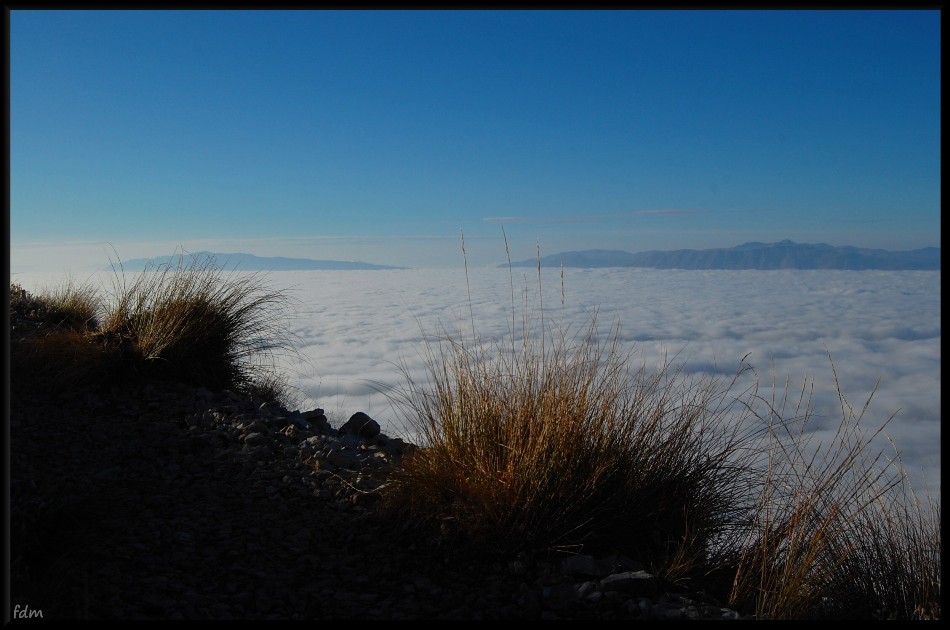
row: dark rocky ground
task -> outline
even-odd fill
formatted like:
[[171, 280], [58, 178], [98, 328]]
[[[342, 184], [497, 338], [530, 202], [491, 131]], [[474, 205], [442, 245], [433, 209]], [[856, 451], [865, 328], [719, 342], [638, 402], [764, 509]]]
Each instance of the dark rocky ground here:
[[739, 616], [710, 599], [661, 583], [623, 556], [497, 557], [439, 543], [384, 516], [375, 509], [378, 489], [409, 446], [382, 436], [370, 438], [342, 435], [317, 413], [295, 413], [232, 394], [159, 382], [78, 393], [50, 386], [16, 359], [25, 346], [16, 341], [45, 331], [24, 313], [11, 313], [10, 479], [11, 577], [10, 609], [40, 611], [45, 619], [603, 619], [626, 618], [681, 619], [733, 619]]

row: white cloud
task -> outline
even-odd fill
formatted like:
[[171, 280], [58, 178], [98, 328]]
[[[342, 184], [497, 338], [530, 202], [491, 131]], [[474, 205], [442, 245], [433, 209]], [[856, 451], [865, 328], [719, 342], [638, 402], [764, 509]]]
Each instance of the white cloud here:
[[[901, 409], [886, 431], [900, 449], [909, 472], [924, 470], [929, 481], [940, 489], [940, 273], [928, 272], [776, 271], [693, 271], [633, 269], [565, 269], [563, 303], [559, 271], [542, 272], [544, 320], [551, 326], [571, 324], [574, 332], [582, 330], [595, 310], [604, 335], [619, 321], [623, 339], [648, 366], [679, 352], [688, 373], [712, 370], [731, 375], [744, 355], [766, 384], [774, 377], [781, 388], [787, 379], [793, 393], [806, 377], [814, 380], [816, 417], [811, 428], [828, 438], [841, 418], [829, 353], [845, 396], [859, 410], [880, 380], [864, 422], [874, 428]], [[307, 408], [324, 407], [338, 423], [356, 411], [369, 412], [392, 436], [406, 433], [389, 401], [379, 388], [405, 386], [401, 365], [417, 379], [425, 379], [423, 334], [438, 334], [441, 329], [471, 335], [470, 308], [482, 338], [504, 337], [512, 325], [512, 299], [515, 305], [515, 328], [521, 330], [523, 309], [538, 314], [537, 272], [509, 274], [508, 269], [480, 268], [469, 271], [470, 301], [463, 269], [284, 272], [267, 274], [268, 285], [290, 288], [298, 306], [291, 326], [304, 361], [284, 360]], [[55, 285], [61, 274], [23, 274], [14, 278], [28, 288]]]

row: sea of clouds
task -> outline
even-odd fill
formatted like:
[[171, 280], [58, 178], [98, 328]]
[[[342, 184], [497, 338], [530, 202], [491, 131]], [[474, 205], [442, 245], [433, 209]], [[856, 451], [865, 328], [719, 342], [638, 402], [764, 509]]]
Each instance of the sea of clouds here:
[[[426, 338], [446, 333], [490, 340], [521, 334], [526, 317], [536, 334], [542, 312], [546, 330], [582, 333], [596, 316], [597, 327], [607, 339], [619, 325], [620, 337], [637, 361], [653, 367], [667, 359], [683, 367], [685, 375], [712, 373], [727, 378], [735, 374], [743, 358], [760, 380], [760, 394], [769, 397], [774, 379], [779, 397], [787, 385], [795, 400], [804, 382], [813, 383], [813, 417], [807, 428], [818, 440], [831, 441], [842, 415], [835, 382], [858, 413], [874, 391], [862, 424], [873, 430], [897, 412], [884, 431], [900, 451], [905, 468], [914, 476], [920, 474], [933, 492], [940, 494], [940, 273], [912, 271], [759, 270], [699, 271], [627, 268], [540, 270], [496, 268], [367, 271], [292, 271], [263, 274], [265, 285], [287, 292], [286, 322], [298, 354], [277, 357], [297, 394], [299, 409], [324, 408], [335, 427], [357, 411], [365, 411], [380, 423], [385, 434], [414, 438], [393, 395], [406, 385], [407, 373], [418, 382], [426, 381]], [[11, 278], [31, 291], [63, 284], [56, 274], [24, 273]], [[103, 273], [74, 279], [112, 286], [113, 275]]]

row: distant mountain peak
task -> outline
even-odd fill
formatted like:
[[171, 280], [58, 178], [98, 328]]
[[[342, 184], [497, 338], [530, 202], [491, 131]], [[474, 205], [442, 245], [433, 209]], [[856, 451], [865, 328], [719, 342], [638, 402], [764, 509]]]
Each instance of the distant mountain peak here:
[[120, 262], [123, 268], [130, 271], [171, 264], [176, 264], [180, 257], [186, 265], [193, 260], [200, 264], [211, 259], [219, 266], [242, 271], [279, 271], [302, 270], [385, 270], [406, 269], [401, 267], [354, 261], [327, 260], [279, 257], [262, 257], [245, 253], [217, 253], [205, 251], [191, 253], [170, 255], [148, 258], [131, 259]]
[[[639, 267], [667, 269], [784, 269], [911, 270], [940, 270], [940, 248], [931, 247], [906, 251], [892, 251], [845, 246], [837, 247], [825, 243], [801, 244], [786, 239], [775, 243], [748, 242], [731, 248], [697, 250], [651, 251], [632, 253], [620, 250], [590, 250], [565, 252], [542, 257], [540, 265], [588, 268], [607, 267]], [[511, 263], [512, 267], [528, 267], [538, 265], [538, 258]]]

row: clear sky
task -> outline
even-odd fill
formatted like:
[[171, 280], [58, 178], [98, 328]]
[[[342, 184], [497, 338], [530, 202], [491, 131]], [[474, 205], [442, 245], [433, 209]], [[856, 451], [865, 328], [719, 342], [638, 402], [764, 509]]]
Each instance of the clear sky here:
[[66, 270], [123, 259], [198, 250], [360, 261], [416, 267], [461, 266], [460, 231], [472, 265], [505, 262], [503, 224], [514, 260], [571, 250], [708, 248], [786, 239], [898, 250], [940, 245], [940, 11], [926, 11], [114, 11], [12, 11], [10, 15], [10, 211], [11, 271]]

